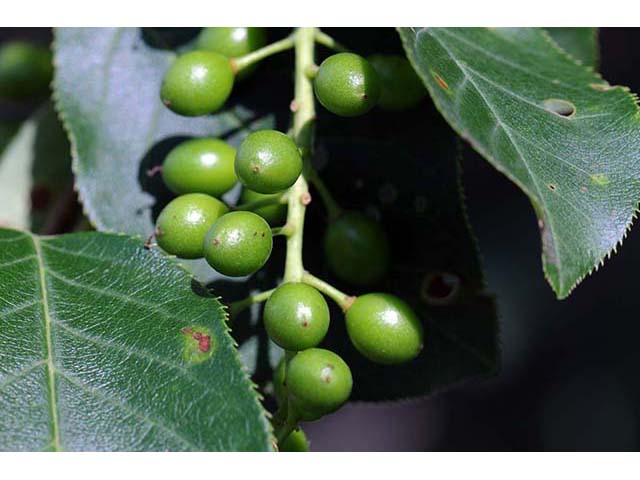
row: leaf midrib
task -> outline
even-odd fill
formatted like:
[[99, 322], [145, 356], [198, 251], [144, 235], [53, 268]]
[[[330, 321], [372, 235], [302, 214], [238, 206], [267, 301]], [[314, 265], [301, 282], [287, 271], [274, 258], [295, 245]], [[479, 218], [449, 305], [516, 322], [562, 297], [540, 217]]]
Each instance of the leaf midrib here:
[[51, 419], [51, 430], [52, 436], [51, 445], [54, 451], [61, 451], [59, 431], [59, 423], [57, 401], [57, 396], [55, 384], [55, 379], [56, 371], [53, 359], [53, 354], [51, 334], [51, 326], [52, 322], [49, 309], [48, 294], [46, 286], [44, 259], [39, 238], [30, 233], [28, 234], [33, 244], [36, 255], [38, 267], [39, 280], [43, 310], [43, 317], [47, 357], [46, 361], [47, 369], [47, 383], [50, 399], [49, 403]]

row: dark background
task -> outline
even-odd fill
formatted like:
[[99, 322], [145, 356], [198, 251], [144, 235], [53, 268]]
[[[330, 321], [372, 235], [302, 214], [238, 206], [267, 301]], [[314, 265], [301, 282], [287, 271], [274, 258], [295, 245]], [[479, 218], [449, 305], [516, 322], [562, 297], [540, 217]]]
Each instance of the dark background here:
[[[393, 405], [354, 405], [306, 428], [314, 450], [606, 450], [638, 450], [640, 446], [640, 325], [638, 316], [640, 255], [640, 232], [636, 226], [631, 230], [622, 247], [597, 273], [587, 278], [566, 300], [558, 301], [543, 276], [539, 232], [532, 206], [520, 190], [477, 155], [467, 154], [463, 164], [467, 206], [480, 249], [489, 289], [497, 295], [501, 321], [502, 369], [497, 377], [484, 381], [469, 382], [423, 400]], [[610, 83], [627, 85], [635, 92], [640, 92], [640, 29], [605, 28], [600, 30], [601, 73]]]
[[[482, 256], [489, 289], [497, 295], [501, 318], [502, 372], [494, 379], [468, 382], [428, 398], [395, 404], [350, 405], [333, 415], [305, 427], [314, 451], [359, 450], [638, 450], [640, 446], [640, 323], [637, 315], [640, 293], [637, 288], [640, 263], [640, 232], [633, 228], [619, 251], [594, 275], [586, 279], [567, 300], [558, 301], [543, 276], [540, 255], [541, 249], [536, 217], [525, 195], [480, 157], [468, 152], [463, 164], [467, 206]], [[605, 28], [600, 30], [601, 72], [610, 83], [627, 85], [635, 92], [640, 92], [640, 29]], [[47, 43], [50, 33], [43, 29], [0, 29], [0, 40], [20, 34]]]

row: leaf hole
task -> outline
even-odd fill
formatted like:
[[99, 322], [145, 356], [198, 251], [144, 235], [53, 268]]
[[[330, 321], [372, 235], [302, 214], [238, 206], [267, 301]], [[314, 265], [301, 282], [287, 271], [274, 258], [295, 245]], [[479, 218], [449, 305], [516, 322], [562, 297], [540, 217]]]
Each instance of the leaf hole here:
[[544, 108], [548, 111], [555, 114], [565, 118], [570, 118], [575, 114], [576, 110], [575, 106], [572, 103], [565, 100], [557, 99], [548, 99], [543, 102]]
[[557, 186], [554, 184], [552, 183], [548, 185], [549, 189], [555, 192], [557, 190]]
[[457, 299], [460, 289], [461, 282], [459, 277], [454, 274], [446, 272], [431, 272], [425, 276], [422, 284], [421, 295], [424, 301], [428, 304], [435, 306], [442, 306], [451, 305]]

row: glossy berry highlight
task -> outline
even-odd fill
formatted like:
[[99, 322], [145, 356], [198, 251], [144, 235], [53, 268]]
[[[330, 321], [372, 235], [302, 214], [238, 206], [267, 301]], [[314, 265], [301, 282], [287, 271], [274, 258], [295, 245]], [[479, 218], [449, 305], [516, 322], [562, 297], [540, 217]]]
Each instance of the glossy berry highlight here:
[[427, 90], [409, 62], [405, 57], [398, 55], [392, 55], [376, 54], [368, 58], [369, 62], [377, 72], [380, 82], [380, 96], [377, 105], [384, 110], [397, 111], [406, 110], [414, 107], [420, 103], [427, 95]]
[[158, 244], [165, 251], [180, 258], [190, 259], [201, 258], [204, 254], [203, 247], [206, 234], [209, 229], [219, 217], [228, 211], [228, 207], [218, 199], [204, 194], [194, 193], [177, 197], [167, 204], [161, 212], [157, 219], [155, 236]]
[[351, 392], [353, 381], [351, 371], [345, 362], [337, 354], [324, 349], [312, 348], [298, 353], [290, 360], [286, 375], [286, 382], [290, 405], [302, 420], [312, 421], [335, 411], [347, 401]]
[[369, 286], [380, 282], [385, 276], [389, 266], [390, 256], [388, 242], [386, 235], [379, 223], [363, 214], [356, 211], [347, 211], [328, 225], [324, 238], [324, 251], [326, 260], [332, 272], [342, 280], [356, 286]]
[[261, 130], [248, 135], [239, 146], [236, 156], [235, 167], [237, 176], [246, 187], [259, 193], [270, 194], [285, 190], [295, 183], [302, 171], [302, 158], [298, 149], [292, 139], [283, 133], [273, 130]]
[[263, 315], [264, 324], [269, 337], [282, 348], [289, 351], [298, 351], [317, 346], [324, 338], [329, 328], [330, 318], [329, 308], [323, 296], [314, 288], [306, 284], [292, 282], [283, 284], [276, 289], [266, 302]]
[[367, 60], [357, 54], [349, 53], [339, 53], [329, 57], [323, 61], [318, 70], [314, 82], [314, 91], [319, 102], [328, 110], [337, 115], [348, 117], [358, 116], [368, 112], [375, 106], [380, 95], [380, 86], [377, 73]]
[[222, 216], [211, 226], [204, 243], [204, 255], [210, 266], [222, 274], [233, 277], [245, 276], [253, 273], [261, 268], [266, 262], [271, 254], [273, 242], [271, 228], [264, 219], [252, 212], [236, 211]]
[[[231, 59], [243, 56], [256, 50], [266, 45], [267, 41], [266, 29], [262, 27], [208, 27], [202, 29], [198, 37], [196, 45], [198, 49], [215, 52]], [[255, 64], [243, 71], [239, 76], [241, 79], [245, 77], [256, 68], [257, 64]]]
[[232, 188], [237, 182], [234, 166], [235, 154], [235, 148], [222, 140], [213, 138], [199, 138], [185, 141], [171, 150], [163, 163], [162, 176], [165, 183], [170, 190], [177, 194], [194, 193], [202, 193], [214, 196], [220, 196]]
[[346, 321], [347, 331], [352, 343], [360, 353], [374, 362], [387, 365], [401, 364], [412, 360], [419, 354], [423, 347], [424, 336], [422, 324], [409, 305], [397, 297], [389, 294], [379, 293], [371, 293], [358, 297], [346, 312]]
[[198, 50], [183, 54], [176, 59], [165, 74], [161, 88], [161, 98], [164, 104], [174, 112], [184, 116], [200, 116], [209, 114], [218, 110], [223, 106], [230, 94], [234, 83], [234, 74], [229, 58], [214, 52]]

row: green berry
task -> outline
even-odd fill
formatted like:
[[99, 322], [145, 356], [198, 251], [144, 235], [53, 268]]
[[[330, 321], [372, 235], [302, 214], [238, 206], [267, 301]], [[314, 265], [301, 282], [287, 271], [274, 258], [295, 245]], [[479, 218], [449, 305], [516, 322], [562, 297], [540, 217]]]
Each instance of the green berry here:
[[265, 220], [252, 212], [236, 211], [222, 216], [213, 224], [206, 236], [204, 247], [205, 258], [212, 268], [225, 275], [235, 277], [249, 275], [260, 269], [267, 261], [271, 253], [273, 241], [271, 229]]
[[306, 436], [304, 432], [300, 427], [290, 433], [288, 437], [279, 446], [279, 452], [309, 452], [309, 444]]
[[301, 173], [302, 169], [302, 159], [299, 151], [292, 139], [283, 133], [273, 130], [261, 130], [248, 135], [239, 146], [236, 157], [235, 168], [237, 176], [246, 187], [259, 193], [267, 194], [274, 193], [284, 190], [293, 185]]
[[316, 346], [324, 339], [329, 327], [330, 317], [328, 305], [323, 296], [314, 288], [306, 284], [293, 282], [283, 284], [277, 288], [266, 302], [263, 315], [265, 328], [271, 340], [284, 349], [290, 351], [300, 351]]
[[228, 212], [228, 207], [218, 199], [204, 194], [195, 193], [179, 196], [168, 203], [157, 218], [156, 229], [156, 240], [159, 246], [167, 252], [180, 258], [190, 259], [203, 257], [203, 250], [204, 240], [208, 230], [220, 216]]
[[[261, 27], [209, 27], [203, 28], [197, 40], [197, 49], [212, 51], [230, 58], [236, 58], [245, 55], [258, 49], [266, 45], [267, 40], [266, 29]], [[249, 73], [254, 70], [257, 65], [253, 65], [240, 74], [238, 78], [244, 78]]]
[[324, 247], [325, 257], [330, 268], [335, 275], [342, 280], [357, 286], [368, 286], [378, 283], [386, 274], [389, 264], [389, 248], [387, 238], [379, 223], [361, 213], [354, 211], [347, 211], [328, 225], [324, 238]]
[[406, 58], [399, 55], [391, 55], [377, 54], [369, 57], [368, 60], [376, 71], [380, 81], [380, 88], [381, 92], [377, 105], [384, 110], [407, 110], [417, 105], [420, 101], [426, 97], [427, 92], [422, 82]]
[[23, 100], [35, 96], [47, 94], [52, 77], [53, 71], [51, 52], [47, 49], [22, 41], [12, 41], [4, 44], [0, 47], [0, 97], [15, 100]]
[[331, 351], [317, 348], [312, 348], [298, 353], [290, 360], [287, 370], [286, 384], [291, 405], [302, 420], [315, 420], [324, 415], [334, 412], [347, 401], [350, 395], [353, 381], [350, 369], [340, 357]]
[[186, 53], [176, 59], [166, 73], [163, 80], [161, 90], [161, 97], [164, 104], [175, 113], [186, 116], [200, 116], [209, 114], [220, 109], [230, 95], [234, 81], [234, 73], [230, 62], [228, 58], [217, 53], [199, 50]]
[[211, 138], [190, 139], [171, 149], [164, 162], [162, 172], [163, 179], [168, 188], [177, 194], [192, 193], [203, 193], [215, 196], [220, 196], [232, 188], [237, 182], [234, 168], [235, 150], [232, 146], [222, 140]]
[[404, 363], [416, 357], [420, 352], [423, 346], [423, 330], [421, 322], [411, 308], [402, 300], [392, 295], [381, 293], [370, 293], [357, 298], [346, 312], [346, 323], [348, 335], [358, 351], [373, 362], [389, 365]]
[[314, 88], [317, 99], [325, 108], [335, 114], [346, 117], [352, 117], [361, 115], [372, 109], [376, 104], [380, 95], [380, 87], [377, 73], [369, 63], [361, 56], [351, 53], [339, 53], [329, 57], [323, 61], [318, 70], [314, 82]]
[[273, 392], [278, 404], [282, 404], [286, 400], [285, 379], [285, 361], [283, 357], [274, 370], [273, 375]]
[[[252, 209], [252, 211], [262, 217], [272, 226], [282, 225], [285, 221], [287, 216], [287, 204], [279, 202]], [[244, 204], [251, 203], [263, 200], [280, 198], [281, 194], [262, 194], [249, 189], [245, 187], [242, 191], [240, 199], [240, 203]]]

